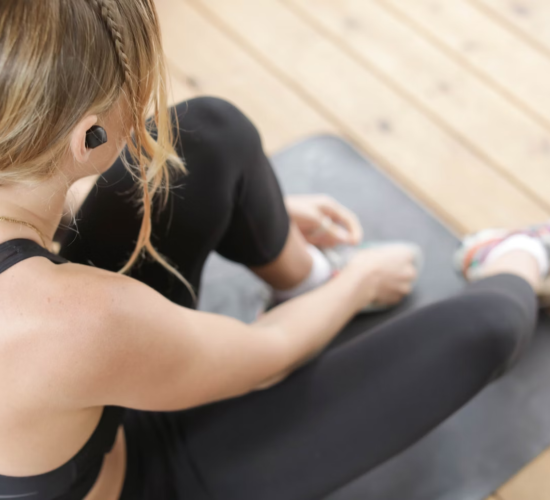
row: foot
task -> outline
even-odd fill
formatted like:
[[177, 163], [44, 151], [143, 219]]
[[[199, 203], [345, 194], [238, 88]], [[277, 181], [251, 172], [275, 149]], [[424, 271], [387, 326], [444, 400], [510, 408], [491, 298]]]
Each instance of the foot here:
[[[333, 276], [337, 275], [348, 263], [356, 253], [357, 251], [371, 248], [398, 244], [407, 246], [412, 249], [415, 255], [415, 265], [419, 277], [423, 264], [423, 253], [421, 248], [417, 245], [413, 243], [400, 241], [385, 241], [383, 242], [366, 242], [356, 247], [338, 247], [334, 249], [325, 249], [324, 253], [331, 264], [333, 271]], [[362, 313], [370, 313], [382, 311], [390, 309], [395, 306], [383, 305], [374, 303], [367, 306], [360, 311]]]
[[[544, 305], [550, 304], [550, 279], [548, 275], [548, 266], [550, 255], [550, 221], [544, 223], [515, 230], [502, 229], [498, 228], [485, 230], [466, 236], [455, 254], [454, 259], [455, 269], [469, 281], [475, 281], [497, 273], [492, 271], [493, 266], [501, 273], [508, 272], [524, 277], [533, 287]], [[535, 273], [532, 267], [518, 262], [512, 262], [508, 257], [517, 252], [522, 252], [529, 255], [537, 264]], [[495, 261], [508, 260], [502, 265]]]
[[[423, 263], [423, 253], [421, 248], [417, 245], [409, 242], [395, 241], [389, 241], [385, 242], [365, 242], [358, 246], [341, 246], [330, 249], [323, 249], [322, 252], [326, 258], [330, 267], [329, 273], [327, 279], [337, 276], [343, 270], [358, 251], [370, 248], [384, 246], [399, 244], [407, 246], [411, 248], [415, 255], [415, 264], [419, 276]], [[359, 313], [372, 313], [391, 309], [394, 305], [385, 305], [374, 303], [362, 309]], [[273, 293], [266, 301], [264, 306], [258, 314], [259, 317], [266, 311], [285, 301], [279, 300]]]

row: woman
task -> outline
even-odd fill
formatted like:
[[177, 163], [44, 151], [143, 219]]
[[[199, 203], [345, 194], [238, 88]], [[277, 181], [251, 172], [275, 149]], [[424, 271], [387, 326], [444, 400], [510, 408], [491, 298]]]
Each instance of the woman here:
[[[196, 99], [166, 112], [160, 34], [152, 0], [4, 0], [0, 5], [0, 355], [0, 498], [65, 499], [318, 499], [405, 449], [461, 407], [513, 361], [532, 332], [536, 318], [536, 294], [549, 268], [540, 227], [517, 234], [481, 235], [466, 244], [465, 273], [476, 279], [459, 296], [395, 319], [339, 347], [320, 354], [351, 317], [365, 307], [393, 305], [409, 292], [415, 276], [414, 253], [407, 245], [360, 251], [334, 276], [324, 256], [308, 243], [359, 242], [361, 230], [354, 217], [329, 199], [289, 199], [289, 215], [255, 127], [231, 104], [212, 98]], [[251, 325], [193, 310], [203, 263], [212, 250], [247, 266], [273, 287], [278, 305]], [[71, 184], [91, 174], [103, 174], [79, 213], [79, 237], [70, 234], [59, 257], [50, 251]], [[144, 120], [151, 107], [156, 117], [152, 140]], [[167, 191], [167, 171], [172, 170], [172, 189]], [[114, 273], [122, 266], [131, 276]], [[123, 160], [114, 161], [127, 144]], [[141, 194], [141, 208], [131, 200]], [[144, 248], [150, 257], [138, 260]], [[177, 138], [172, 148], [172, 127]]]

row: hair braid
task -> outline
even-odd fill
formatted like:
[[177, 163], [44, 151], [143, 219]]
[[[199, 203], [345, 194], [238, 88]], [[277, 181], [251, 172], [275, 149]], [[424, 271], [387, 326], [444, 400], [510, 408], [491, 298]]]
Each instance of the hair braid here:
[[[140, 113], [138, 109], [137, 88], [134, 84], [134, 78], [133, 73], [128, 56], [125, 49], [125, 40], [122, 32], [120, 28], [120, 24], [117, 20], [117, 11], [112, 0], [88, 0], [98, 9], [104, 23], [108, 30], [115, 47], [117, 56], [124, 78], [124, 82], [127, 87], [132, 115], [132, 119], [135, 132], [140, 124]], [[151, 199], [146, 170], [143, 164], [143, 155], [142, 146], [139, 133], [134, 134], [135, 158], [141, 174], [142, 198], [144, 207], [151, 207]], [[137, 243], [142, 243], [140, 246], [151, 250], [150, 238], [152, 230], [151, 218], [146, 209]], [[136, 249], [130, 262], [132, 262], [137, 253], [141, 253], [139, 249]], [[122, 271], [128, 271], [132, 264], [128, 264]]]
[[[62, 166], [75, 125], [83, 117], [93, 113], [101, 121], [109, 110], [120, 104], [119, 117], [124, 123], [115, 125], [128, 145], [121, 157], [132, 177], [142, 206], [142, 221], [134, 250], [122, 272], [128, 271], [145, 252], [188, 286], [183, 277], [151, 244], [153, 199], [160, 191], [164, 195], [159, 209], [165, 208], [169, 193], [171, 172], [185, 174], [184, 163], [174, 145], [174, 134], [180, 130], [167, 105], [166, 67], [159, 21], [154, 0], [90, 0], [8, 1], [0, 0], [0, 75], [0, 183], [36, 183], [51, 178]], [[146, 121], [151, 110], [155, 120]]]
[[126, 53], [124, 45], [124, 39], [119, 24], [116, 19], [115, 9], [111, 0], [89, 0], [98, 10], [109, 31], [111, 37], [116, 49], [116, 53], [123, 72], [125, 82], [130, 88], [133, 95], [135, 90], [133, 83], [133, 77], [129, 59]]
[[[100, 15], [106, 26], [115, 47], [115, 51], [123, 76], [124, 83], [128, 88], [134, 126], [138, 124], [139, 116], [137, 107], [138, 99], [137, 92], [138, 90], [135, 84], [135, 80], [131, 66], [130, 61], [125, 49], [125, 40], [121, 30], [120, 23], [117, 19], [117, 10], [112, 0], [89, 0], [99, 11]], [[139, 160], [141, 158], [141, 144], [137, 143]]]
[[[144, 212], [137, 244], [128, 262], [120, 272], [124, 273], [129, 271], [137, 259], [145, 250], [159, 263], [170, 272], [174, 274], [182, 281], [189, 291], [194, 301], [198, 300], [196, 294], [192, 287], [179, 271], [169, 264], [163, 256], [159, 254], [152, 244], [151, 240], [152, 230], [152, 219], [151, 215], [152, 195], [147, 171], [143, 164], [143, 145], [141, 139], [141, 134], [137, 131], [141, 127], [142, 111], [138, 106], [138, 90], [128, 56], [125, 49], [125, 41], [117, 17], [117, 12], [113, 0], [89, 0], [98, 10], [109, 32], [116, 49], [116, 54], [124, 76], [124, 81], [129, 91], [129, 97], [131, 105], [133, 122], [135, 132], [134, 137], [134, 156], [142, 178], [136, 177], [141, 183]], [[153, 194], [160, 185], [158, 181], [152, 188]]]

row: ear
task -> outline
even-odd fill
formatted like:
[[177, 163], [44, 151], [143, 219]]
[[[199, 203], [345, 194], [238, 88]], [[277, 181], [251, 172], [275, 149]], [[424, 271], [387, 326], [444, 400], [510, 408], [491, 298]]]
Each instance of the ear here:
[[73, 156], [78, 163], [85, 163], [90, 159], [91, 151], [87, 149], [85, 145], [86, 141], [86, 133], [91, 127], [97, 124], [98, 120], [97, 115], [88, 115], [76, 125], [72, 133], [70, 145]]

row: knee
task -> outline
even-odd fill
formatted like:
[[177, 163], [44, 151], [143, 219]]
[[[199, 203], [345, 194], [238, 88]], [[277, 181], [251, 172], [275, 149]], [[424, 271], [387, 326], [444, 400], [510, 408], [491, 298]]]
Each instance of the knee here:
[[176, 110], [180, 129], [179, 133], [188, 135], [197, 142], [213, 150], [225, 154], [256, 154], [262, 150], [262, 145], [260, 135], [253, 123], [233, 104], [220, 98], [206, 96], [192, 99], [177, 106]]
[[514, 365], [528, 345], [535, 327], [535, 315], [532, 311], [528, 310], [512, 295], [505, 292], [495, 291], [483, 291], [478, 293], [465, 296], [463, 314], [467, 318], [464, 322], [467, 326], [463, 339], [469, 348], [475, 349], [474, 357], [478, 357], [486, 363], [488, 367], [492, 367], [492, 372], [495, 377], [501, 375]]

